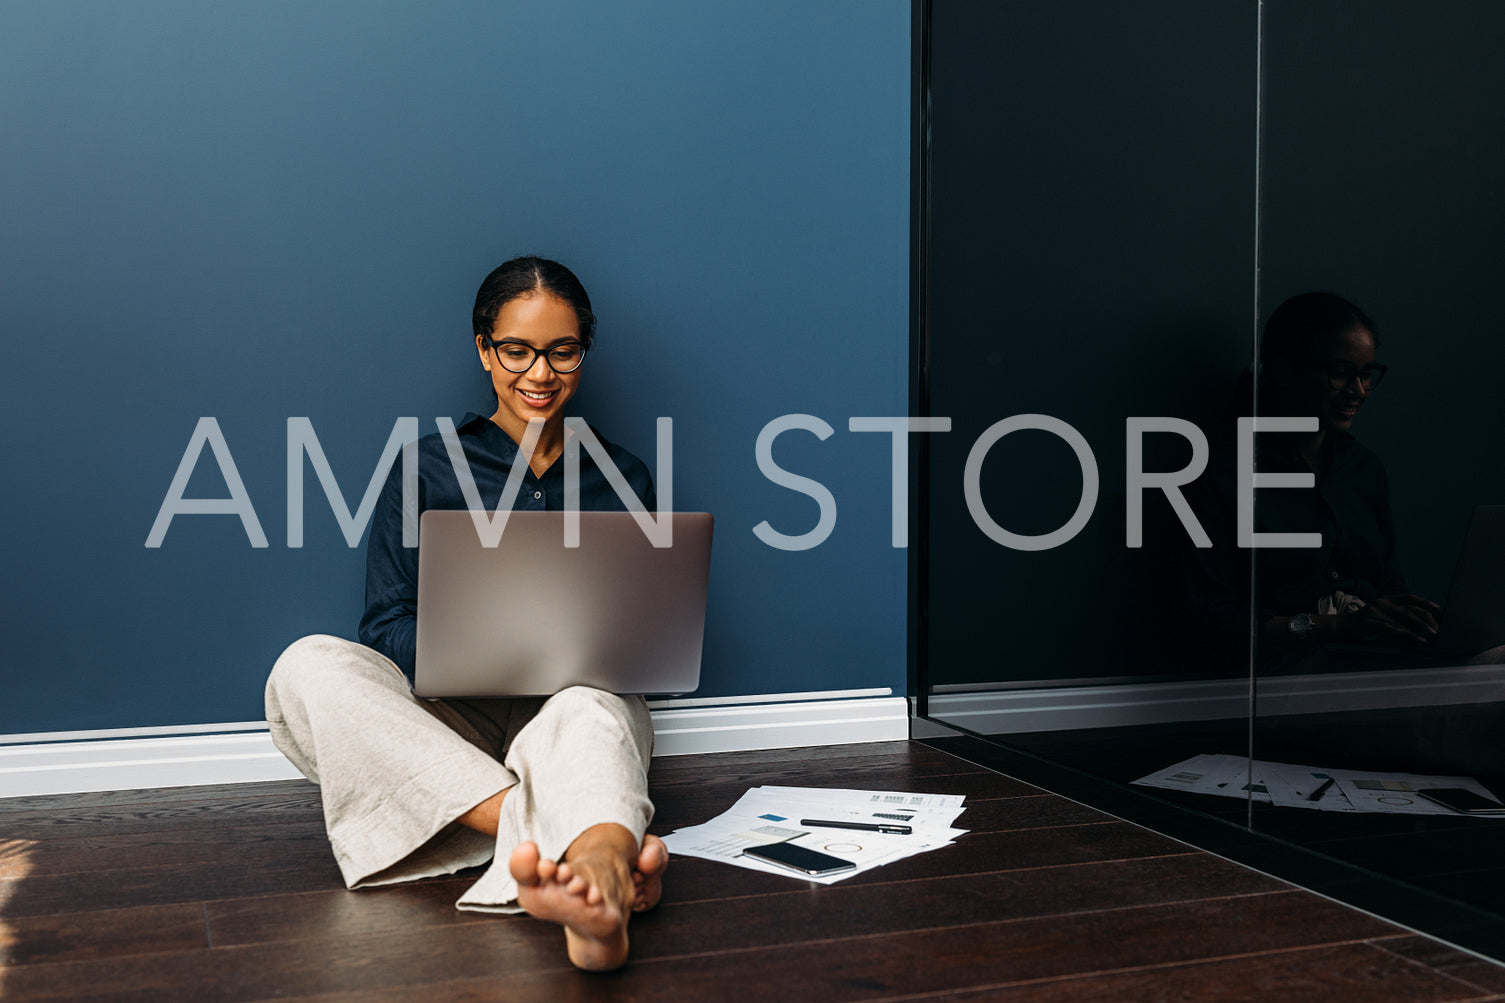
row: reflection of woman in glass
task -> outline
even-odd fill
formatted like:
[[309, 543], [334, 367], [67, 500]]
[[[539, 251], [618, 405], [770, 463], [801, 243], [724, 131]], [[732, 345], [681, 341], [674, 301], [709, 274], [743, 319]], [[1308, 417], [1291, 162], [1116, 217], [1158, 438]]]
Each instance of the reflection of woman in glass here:
[[[360, 643], [322, 635], [298, 640], [278, 659], [266, 688], [266, 712], [275, 743], [301, 771], [321, 785], [327, 831], [347, 886], [361, 887], [448, 873], [496, 860], [459, 901], [461, 909], [528, 913], [564, 926], [569, 957], [581, 968], [614, 968], [627, 960], [629, 914], [656, 905], [668, 856], [661, 840], [643, 833], [653, 813], [645, 785], [653, 733], [645, 701], [578, 686], [541, 699], [420, 700], [411, 693], [416, 619], [418, 549], [404, 545], [402, 467], [396, 464], [380, 497], [372, 522]], [[518, 258], [497, 267], [480, 286], [472, 316], [476, 351], [498, 401], [493, 416], [467, 415], [456, 435], [483, 505], [497, 505], [532, 420], [543, 423], [515, 507], [558, 510], [564, 506], [564, 409], [580, 382], [595, 323], [587, 293], [570, 269], [542, 258]], [[441, 435], [419, 440], [417, 509], [464, 509], [464, 494]], [[586, 450], [578, 473], [580, 506], [587, 509], [623, 509], [623, 503]], [[603, 440], [613, 462], [648, 509], [656, 505], [647, 467], [633, 455]], [[496, 615], [505, 617], [510, 595], [528, 590], [528, 569], [519, 567], [515, 583], [495, 596]]]
[[[1315, 474], [1315, 488], [1266, 490], [1257, 494], [1254, 511], [1256, 533], [1321, 533], [1319, 548], [1263, 548], [1257, 551], [1255, 581], [1256, 620], [1261, 658], [1312, 651], [1323, 641], [1423, 644], [1437, 633], [1438, 604], [1406, 592], [1397, 557], [1386, 474], [1377, 456], [1354, 438], [1350, 430], [1359, 411], [1385, 375], [1386, 367], [1375, 362], [1379, 341], [1372, 322], [1355, 305], [1332, 293], [1312, 292], [1288, 299], [1270, 315], [1261, 341], [1257, 415], [1317, 417], [1317, 430], [1307, 433], [1262, 433], [1256, 437], [1256, 470]], [[1235, 511], [1230, 478], [1211, 478], [1216, 497], [1203, 498], [1198, 511], [1225, 533], [1213, 533], [1214, 549], [1198, 551], [1192, 561], [1192, 599], [1210, 628], [1227, 638], [1245, 635], [1248, 625], [1248, 552], [1233, 548]]]

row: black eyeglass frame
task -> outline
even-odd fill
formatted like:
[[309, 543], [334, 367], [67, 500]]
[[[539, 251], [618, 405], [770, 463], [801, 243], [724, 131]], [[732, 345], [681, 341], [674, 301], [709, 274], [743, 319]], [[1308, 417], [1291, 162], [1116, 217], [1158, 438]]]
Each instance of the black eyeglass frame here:
[[1345, 364], [1338, 363], [1321, 365], [1329, 385], [1334, 390], [1344, 390], [1356, 380], [1365, 392], [1370, 392], [1380, 384], [1388, 371], [1388, 365], [1378, 364], [1362, 367], [1355, 367]]
[[[545, 349], [539, 349], [520, 341], [512, 339], [495, 340], [482, 335], [483, 340], [487, 347], [493, 351], [498, 363], [505, 370], [514, 374], [528, 373], [541, 355], [552, 371], [560, 376], [579, 371], [590, 348], [589, 343], [582, 341], [565, 342], [553, 345]], [[497, 349], [504, 345], [511, 345], [530, 350], [533, 354], [522, 369], [514, 369], [502, 359]], [[567, 370], [558, 368], [548, 354], [564, 346], [578, 348], [580, 352], [579, 359], [576, 365]]]

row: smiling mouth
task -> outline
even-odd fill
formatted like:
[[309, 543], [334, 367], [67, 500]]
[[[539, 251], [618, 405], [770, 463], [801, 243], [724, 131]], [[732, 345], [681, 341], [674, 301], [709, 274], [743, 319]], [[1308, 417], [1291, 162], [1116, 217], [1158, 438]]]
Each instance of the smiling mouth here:
[[552, 399], [558, 392], [557, 390], [545, 392], [536, 392], [519, 389], [518, 393], [528, 400], [539, 402], [546, 402]]

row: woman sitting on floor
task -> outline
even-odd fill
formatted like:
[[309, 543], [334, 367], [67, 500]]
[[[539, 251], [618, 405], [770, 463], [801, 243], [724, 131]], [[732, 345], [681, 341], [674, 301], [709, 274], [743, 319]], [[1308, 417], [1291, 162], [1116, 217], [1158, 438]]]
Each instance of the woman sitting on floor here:
[[[374, 514], [368, 550], [366, 605], [357, 643], [321, 634], [296, 641], [276, 662], [266, 687], [266, 714], [276, 746], [311, 780], [320, 785], [327, 831], [346, 886], [354, 888], [405, 881], [494, 862], [456, 904], [463, 910], [528, 913], [564, 926], [569, 959], [583, 969], [611, 969], [627, 961], [629, 915], [656, 905], [669, 855], [659, 838], [644, 834], [653, 812], [645, 781], [654, 735], [644, 699], [573, 686], [545, 699], [418, 699], [411, 691], [416, 635], [417, 547], [404, 547], [401, 464], [388, 477]], [[532, 421], [543, 423], [514, 507], [558, 510], [564, 507], [565, 406], [577, 391], [596, 325], [588, 296], [571, 270], [546, 258], [522, 257], [501, 264], [481, 284], [473, 312], [475, 347], [498, 401], [490, 418], [469, 414], [456, 431], [483, 504], [495, 505]], [[440, 434], [419, 441], [417, 509], [464, 509], [462, 490]], [[587, 451], [580, 458], [580, 507], [586, 509], [625, 508]], [[655, 508], [651, 478], [641, 460], [603, 440], [612, 460], [647, 508]], [[508, 594], [495, 596], [497, 611], [506, 609]], [[524, 568], [513, 589], [527, 591]]]

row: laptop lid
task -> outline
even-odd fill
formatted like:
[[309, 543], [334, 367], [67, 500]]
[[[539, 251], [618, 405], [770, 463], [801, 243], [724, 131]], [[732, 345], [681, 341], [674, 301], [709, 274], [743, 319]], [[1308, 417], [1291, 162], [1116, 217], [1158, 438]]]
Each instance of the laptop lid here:
[[511, 511], [497, 547], [484, 547], [469, 510], [430, 510], [421, 514], [414, 693], [422, 697], [502, 697], [551, 694], [569, 685], [584, 684], [619, 693], [689, 693], [698, 687], [714, 516], [706, 513], [672, 513], [672, 547], [655, 548], [630, 512], [580, 512], [579, 547], [564, 547], [564, 512]]
[[1476, 506], [1470, 518], [1443, 610], [1438, 640], [1451, 652], [1476, 653], [1505, 643], [1505, 506]]

